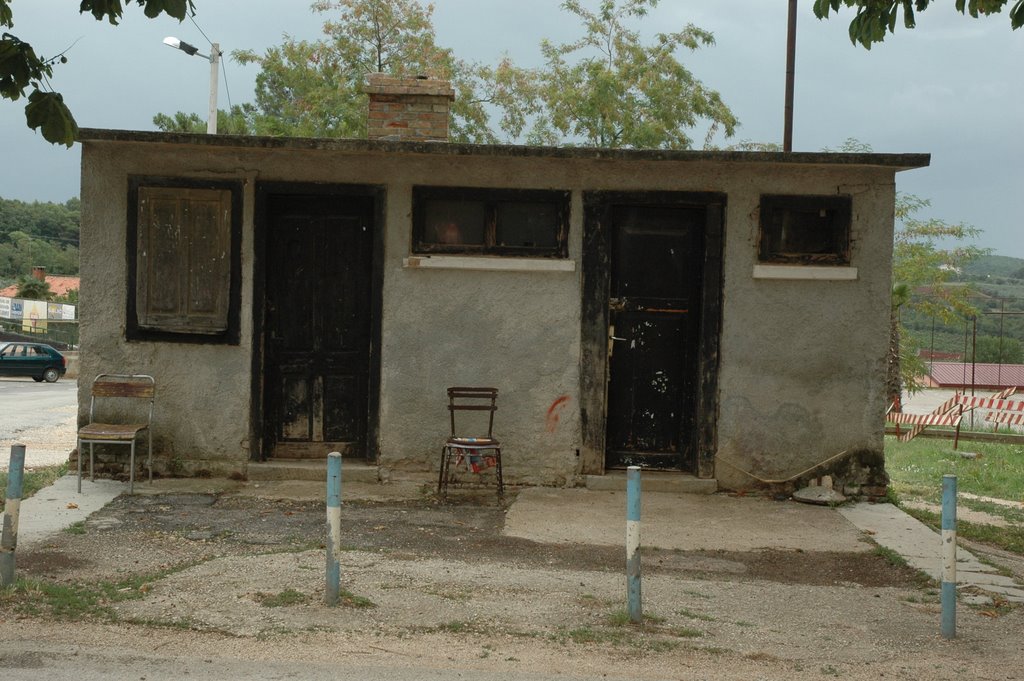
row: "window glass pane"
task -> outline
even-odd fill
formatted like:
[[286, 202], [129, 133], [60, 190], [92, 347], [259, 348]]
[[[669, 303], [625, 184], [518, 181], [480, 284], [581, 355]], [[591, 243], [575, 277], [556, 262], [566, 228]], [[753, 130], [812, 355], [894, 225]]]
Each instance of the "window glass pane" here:
[[559, 224], [559, 212], [557, 204], [542, 202], [499, 202], [497, 212], [496, 245], [500, 246], [526, 248], [551, 248], [558, 246]]
[[424, 207], [425, 215], [423, 242], [441, 245], [470, 245], [481, 246], [485, 243], [486, 209], [483, 201], [433, 199], [426, 202]]
[[849, 249], [851, 210], [850, 197], [778, 196], [764, 196], [762, 200], [760, 250], [760, 259], [764, 262], [794, 262], [832, 264], [845, 264], [849, 262]]

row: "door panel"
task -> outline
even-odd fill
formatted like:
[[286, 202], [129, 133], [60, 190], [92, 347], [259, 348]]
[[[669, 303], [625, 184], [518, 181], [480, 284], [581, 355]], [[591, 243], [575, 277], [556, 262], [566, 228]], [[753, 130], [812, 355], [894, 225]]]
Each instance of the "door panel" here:
[[616, 206], [612, 211], [611, 286], [609, 304], [609, 377], [607, 404], [606, 467], [634, 465], [663, 469], [696, 471], [696, 412], [698, 385], [698, 353], [705, 208], [700, 206], [673, 207], [643, 206]]
[[372, 202], [364, 198], [319, 196], [272, 196], [268, 202], [267, 273], [265, 328], [265, 436], [269, 455], [281, 457], [321, 457], [331, 449], [354, 455], [365, 455], [368, 411], [367, 387], [370, 357], [370, 309], [372, 257]]

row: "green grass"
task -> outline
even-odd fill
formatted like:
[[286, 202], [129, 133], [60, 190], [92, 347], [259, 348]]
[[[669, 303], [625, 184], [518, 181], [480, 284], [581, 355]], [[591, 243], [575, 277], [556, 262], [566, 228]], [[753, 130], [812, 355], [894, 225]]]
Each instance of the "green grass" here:
[[887, 547], [877, 545], [875, 548], [874, 553], [887, 561], [887, 562], [896, 567], [906, 567], [908, 564], [905, 558], [897, 552]]
[[[1024, 556], [1024, 526], [1014, 526], [1002, 527], [993, 525], [979, 524], [958, 520], [957, 525], [957, 531], [958, 537], [994, 546]], [[941, 514], [921, 509], [905, 508], [906, 512], [935, 529], [941, 527]]]
[[86, 534], [85, 521], [77, 521], [66, 527], [63, 531], [69, 534], [81, 535]]
[[[48, 486], [67, 473], [67, 464], [62, 464], [55, 466], [50, 466], [28, 469], [24, 471], [23, 480], [22, 499], [26, 499], [32, 496], [40, 490]], [[3, 469], [0, 473], [0, 503], [5, 503], [8, 480], [8, 471]]]
[[139, 575], [115, 582], [102, 581], [66, 584], [23, 578], [16, 580], [14, 584], [0, 590], [0, 609], [9, 608], [21, 614], [45, 617], [61, 621], [97, 620], [109, 622], [121, 621], [113, 606], [118, 602], [140, 599], [151, 589], [153, 582], [203, 562], [198, 561], [183, 564], [150, 574]]
[[257, 601], [264, 607], [285, 607], [304, 604], [310, 600], [310, 597], [305, 593], [289, 588], [275, 594], [269, 594], [261, 592], [257, 592], [255, 596]]
[[[1024, 446], [995, 443], [963, 443], [960, 449], [980, 454], [979, 458], [967, 459], [951, 448], [951, 442], [919, 438], [906, 443], [898, 442], [894, 437], [886, 437], [886, 467], [891, 479], [891, 501], [918, 499], [935, 504], [941, 503], [942, 476], [948, 474], [956, 475], [958, 492], [1018, 502], [1024, 500]], [[960, 496], [958, 506], [1000, 517], [1009, 522], [1007, 527], [970, 522], [960, 519], [957, 524], [958, 535], [966, 539], [992, 545], [1024, 556], [1024, 510]], [[934, 511], [901, 506], [906, 512], [934, 528], [941, 525], [941, 515]]]
[[684, 608], [676, 611], [676, 614], [691, 619], [709, 622], [715, 621], [715, 618], [707, 614]]
[[0, 591], [0, 606], [12, 606], [18, 613], [47, 617], [62, 621], [76, 621], [96, 619], [114, 622], [119, 620], [112, 606], [118, 602], [140, 598], [144, 595], [143, 582], [137, 579], [114, 583], [107, 582], [68, 584], [57, 584], [38, 580], [18, 579], [13, 585]]
[[[607, 623], [612, 626], [627, 626], [632, 624], [628, 610], [620, 609], [614, 611], [607, 616]], [[652, 624], [661, 624], [665, 622], [665, 618], [658, 616], [644, 613], [642, 616], [642, 622]]]
[[342, 588], [339, 593], [339, 603], [345, 607], [358, 608], [373, 608], [377, 606], [373, 601], [365, 597], [359, 596], [352, 593]]
[[995, 443], [961, 442], [961, 450], [975, 452], [982, 455], [975, 459], [966, 459], [953, 449], [950, 441], [919, 438], [903, 443], [890, 436], [885, 439], [886, 467], [897, 495], [911, 495], [935, 502], [941, 498], [942, 476], [948, 474], [957, 475], [958, 491], [1015, 501], [1024, 501], [1024, 446]]

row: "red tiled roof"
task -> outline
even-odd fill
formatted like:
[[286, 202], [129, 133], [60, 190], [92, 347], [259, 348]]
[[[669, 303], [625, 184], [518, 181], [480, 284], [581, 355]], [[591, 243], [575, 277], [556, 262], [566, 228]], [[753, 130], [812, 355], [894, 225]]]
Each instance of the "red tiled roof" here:
[[1015, 386], [1019, 388], [1024, 388], [1024, 365], [1016, 364], [1002, 364], [980, 363], [974, 364], [958, 362], [926, 362], [933, 387], [970, 387], [973, 383], [974, 387], [997, 388]]
[[[65, 295], [70, 291], [80, 289], [80, 277], [67, 275], [46, 275], [45, 280], [49, 285], [51, 293], [56, 297]], [[15, 297], [18, 287], [17, 283], [0, 290], [0, 297]]]

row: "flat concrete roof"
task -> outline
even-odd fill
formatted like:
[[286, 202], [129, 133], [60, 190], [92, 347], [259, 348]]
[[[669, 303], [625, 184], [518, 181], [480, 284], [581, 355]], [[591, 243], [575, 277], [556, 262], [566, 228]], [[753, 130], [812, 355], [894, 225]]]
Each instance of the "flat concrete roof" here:
[[80, 128], [78, 141], [83, 143], [96, 142], [135, 143], [264, 149], [333, 151], [352, 153], [378, 153], [430, 155], [636, 161], [709, 162], [783, 164], [868, 166], [893, 168], [898, 171], [926, 167], [930, 164], [930, 153], [852, 153], [678, 150], [575, 147], [549, 147], [514, 145], [489, 145], [381, 140], [196, 134]]

